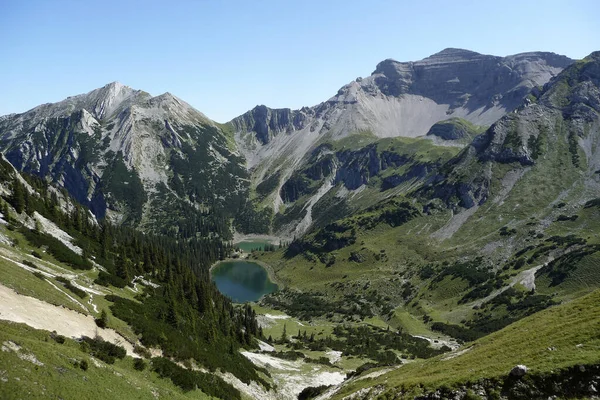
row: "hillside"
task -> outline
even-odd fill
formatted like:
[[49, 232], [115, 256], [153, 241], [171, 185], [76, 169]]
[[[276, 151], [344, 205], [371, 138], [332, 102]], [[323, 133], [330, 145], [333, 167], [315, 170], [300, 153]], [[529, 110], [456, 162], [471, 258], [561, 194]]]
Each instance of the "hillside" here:
[[[416, 398], [423, 399], [446, 398], [508, 398], [521, 399], [546, 398], [558, 393], [565, 398], [591, 398], [598, 394], [592, 382], [597, 378], [600, 368], [599, 340], [597, 333], [600, 326], [600, 292], [596, 291], [570, 303], [539, 312], [500, 331], [478, 340], [457, 351], [425, 361], [418, 361], [395, 368], [378, 370], [354, 379], [336, 391], [332, 398], [338, 399], [345, 398], [353, 393], [361, 393], [357, 398], [365, 399], [378, 398]], [[523, 380], [508, 375], [515, 365], [524, 365], [529, 369]]]
[[253, 255], [271, 265], [289, 289], [266, 297], [263, 302], [306, 318], [320, 318], [337, 322], [378, 317], [391, 326], [433, 338], [440, 333], [467, 342], [488, 334], [548, 307], [586, 294], [598, 287], [600, 211], [597, 207], [600, 187], [598, 143], [600, 139], [600, 72], [597, 52], [565, 70], [544, 87], [535, 101], [525, 103], [515, 112], [502, 118], [428, 177], [422, 185], [342, 218], [335, 218], [295, 240], [283, 251]]
[[[86, 385], [82, 390], [90, 398], [105, 398], [110, 391], [125, 386], [111, 377], [124, 375], [138, 386], [142, 397], [151, 398], [158, 393], [168, 396], [183, 397], [190, 391], [221, 398], [241, 398], [240, 391], [231, 385], [254, 382], [269, 391], [270, 387], [263, 369], [256, 367], [238, 351], [258, 348], [256, 338], [261, 336], [254, 314], [249, 307], [235, 306], [216, 289], [209, 279], [209, 266], [230, 250], [220, 239], [193, 239], [179, 242], [171, 237], [145, 234], [130, 228], [111, 225], [108, 221], [96, 222], [91, 213], [63, 192], [32, 176], [20, 174], [3, 158], [0, 162], [0, 186], [2, 218], [0, 224], [0, 311], [3, 320], [21, 323], [1, 322], [2, 355], [0, 362], [3, 377], [2, 398], [62, 396], [72, 398], [84, 380], [97, 383], [100, 391], [93, 391]], [[136, 388], [123, 389], [133, 397]], [[35, 380], [40, 386], [31, 386]]]

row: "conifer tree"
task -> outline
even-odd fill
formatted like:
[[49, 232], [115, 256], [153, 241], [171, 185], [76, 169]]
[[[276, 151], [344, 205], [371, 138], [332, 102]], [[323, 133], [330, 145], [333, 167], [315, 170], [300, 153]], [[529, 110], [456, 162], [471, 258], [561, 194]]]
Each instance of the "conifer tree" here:
[[281, 337], [281, 342], [283, 343], [287, 342], [287, 324], [284, 324], [284, 325]]
[[23, 212], [25, 206], [25, 202], [24, 193], [25, 189], [16, 177], [13, 181], [13, 192], [11, 197], [11, 201], [12, 205], [15, 209], [15, 211], [19, 214]]

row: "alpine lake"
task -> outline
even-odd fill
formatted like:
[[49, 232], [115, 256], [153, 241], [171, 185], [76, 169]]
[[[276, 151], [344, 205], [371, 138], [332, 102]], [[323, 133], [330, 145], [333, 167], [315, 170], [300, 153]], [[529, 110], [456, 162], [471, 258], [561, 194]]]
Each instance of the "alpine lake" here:
[[212, 268], [211, 274], [211, 278], [221, 293], [231, 298], [234, 302], [239, 303], [258, 301], [263, 295], [272, 293], [278, 290], [278, 285], [272, 282], [269, 277], [267, 270], [257, 263], [240, 260], [232, 260], [219, 263]]

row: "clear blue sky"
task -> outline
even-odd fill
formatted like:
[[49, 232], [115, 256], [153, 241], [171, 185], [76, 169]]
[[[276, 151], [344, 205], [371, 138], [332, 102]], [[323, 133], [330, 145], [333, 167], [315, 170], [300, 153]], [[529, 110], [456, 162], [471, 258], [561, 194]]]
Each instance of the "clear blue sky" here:
[[404, 61], [418, 60], [447, 47], [458, 47], [501, 56], [535, 50], [551, 51], [579, 59], [600, 48], [600, 0], [538, 1], [371, 1], [337, 0], [172, 1], [0, 0], [0, 115], [25, 111], [41, 103], [59, 101], [68, 96], [86, 92], [114, 81], [158, 95], [168, 91], [188, 102], [214, 120], [224, 122], [260, 104], [276, 107], [296, 108], [318, 104], [335, 94], [340, 87], [359, 76], [369, 76], [379, 61], [388, 58]]

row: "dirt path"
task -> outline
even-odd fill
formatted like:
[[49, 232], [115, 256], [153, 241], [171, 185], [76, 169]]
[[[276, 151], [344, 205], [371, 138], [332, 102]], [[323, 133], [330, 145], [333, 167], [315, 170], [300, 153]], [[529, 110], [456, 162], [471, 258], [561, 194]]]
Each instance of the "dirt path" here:
[[125, 348], [129, 356], [138, 357], [133, 351], [133, 346], [112, 329], [102, 329], [97, 327], [93, 318], [62, 307], [55, 306], [34, 298], [18, 294], [13, 290], [0, 284], [0, 319], [27, 324], [33, 328], [54, 331], [61, 335], [74, 338], [85, 336], [92, 337], [99, 336], [109, 342], [117, 344]]

